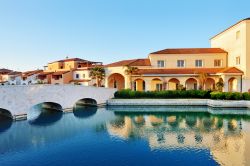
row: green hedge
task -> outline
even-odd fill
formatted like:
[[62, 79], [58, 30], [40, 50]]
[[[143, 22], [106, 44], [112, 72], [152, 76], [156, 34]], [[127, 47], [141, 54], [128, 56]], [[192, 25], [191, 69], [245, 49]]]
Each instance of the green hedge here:
[[125, 90], [117, 91], [115, 94], [115, 98], [128, 98], [126, 99], [133, 98], [210, 98], [210, 93], [211, 91], [192, 90], [185, 90], [167, 91], [149, 91], [143, 92], [137, 91], [133, 91], [126, 89]]
[[116, 97], [114, 98], [134, 99], [135, 98], [157, 98], [166, 99], [185, 98], [195, 98], [206, 99], [225, 100], [250, 100], [250, 93], [246, 92], [245, 93], [235, 92], [215, 92], [199, 90], [176, 90], [170, 91], [172, 90], [164, 91], [148, 91], [144, 92], [136, 91], [132, 91], [128, 89], [124, 89], [126, 90], [121, 90], [116, 92], [114, 96]]

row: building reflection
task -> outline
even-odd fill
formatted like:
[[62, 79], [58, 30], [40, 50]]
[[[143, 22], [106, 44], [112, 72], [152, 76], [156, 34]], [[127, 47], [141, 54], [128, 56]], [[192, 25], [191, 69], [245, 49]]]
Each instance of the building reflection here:
[[[250, 145], [248, 141], [250, 137], [250, 133], [242, 132], [242, 118], [233, 116], [217, 116], [206, 113], [173, 113], [145, 114], [140, 114], [122, 113], [116, 112], [116, 120], [107, 123], [107, 129], [110, 135], [123, 139], [133, 139], [134, 137], [148, 140], [149, 145], [152, 150], [156, 149], [187, 148], [195, 148], [208, 149], [216, 161], [223, 165], [240, 165], [249, 160], [247, 155], [249, 151]], [[249, 120], [247, 116], [243, 120]], [[245, 124], [246, 129], [250, 127]]]
[[8, 121], [0, 121], [0, 153], [4, 153], [10, 150], [14, 151], [25, 148], [42, 146], [46, 144], [68, 140], [76, 135], [86, 134], [86, 132], [93, 132], [97, 135], [111, 137], [111, 139], [120, 139], [134, 141], [142, 139], [147, 141], [149, 147], [153, 150], [170, 150], [188, 148], [204, 149], [209, 150], [214, 159], [221, 165], [243, 165], [250, 162], [249, 153], [250, 155], [250, 117], [242, 115], [237, 116], [221, 115], [214, 115], [204, 112], [197, 112], [180, 113], [182, 112], [156, 113], [153, 114], [148, 112], [140, 113], [134, 113], [115, 111], [109, 111], [104, 108], [88, 107], [83, 107], [79, 108], [75, 108], [72, 113], [63, 114], [59, 112], [42, 111], [37, 117], [29, 121], [14, 122]]

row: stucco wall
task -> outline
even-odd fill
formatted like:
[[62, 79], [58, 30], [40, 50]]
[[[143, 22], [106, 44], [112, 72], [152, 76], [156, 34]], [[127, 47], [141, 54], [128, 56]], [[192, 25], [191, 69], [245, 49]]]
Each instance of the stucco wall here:
[[163, 68], [177, 68], [177, 60], [185, 60], [185, 67], [188, 68], [196, 68], [195, 64], [195, 60], [203, 60], [203, 67], [208, 68], [215, 68], [214, 64], [214, 60], [222, 60], [222, 66], [220, 67], [226, 67], [227, 65], [227, 54], [225, 53], [216, 53], [212, 54], [150, 54], [149, 57], [151, 61], [152, 68], [158, 68], [157, 65], [157, 61], [160, 60], [164, 60], [165, 62], [165, 67]]

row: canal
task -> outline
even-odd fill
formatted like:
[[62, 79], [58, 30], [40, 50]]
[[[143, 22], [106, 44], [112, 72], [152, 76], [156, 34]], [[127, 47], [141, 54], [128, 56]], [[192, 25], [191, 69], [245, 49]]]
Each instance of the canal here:
[[246, 165], [250, 163], [250, 118], [248, 110], [230, 110], [234, 112], [240, 111], [241, 115], [236, 114], [232, 115], [228, 114], [228, 110], [214, 110], [214, 112], [219, 112], [219, 114], [212, 114], [208, 107], [139, 107], [109, 107], [105, 108], [89, 107], [79, 107], [74, 109], [72, 113], [64, 113], [46, 109], [41, 109], [39, 114], [32, 116], [26, 121], [22, 121], [12, 122], [11, 120], [1, 117], [0, 122], [0, 166], [31, 165], [37, 166], [48, 165], [101, 165], [152, 165], [238, 165]]

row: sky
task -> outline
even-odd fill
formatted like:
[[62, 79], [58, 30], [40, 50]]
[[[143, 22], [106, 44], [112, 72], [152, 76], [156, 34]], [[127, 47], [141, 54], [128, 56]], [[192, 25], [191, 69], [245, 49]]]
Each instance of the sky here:
[[185, 48], [210, 47], [209, 40], [211, 37], [244, 18], [250, 17], [250, 0], [151, 0], [0, 0], [0, 68], [7, 68], [22, 71], [38, 69], [42, 69], [49, 62], [62, 59], [68, 57], [72, 58], [76, 57], [94, 61], [100, 61], [106, 64], [120, 60], [140, 58], [146, 58], [150, 52], [156, 51], [168, 48]]

